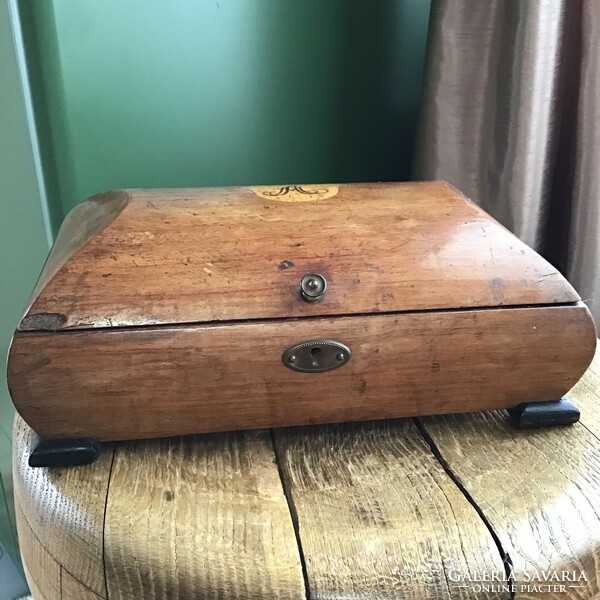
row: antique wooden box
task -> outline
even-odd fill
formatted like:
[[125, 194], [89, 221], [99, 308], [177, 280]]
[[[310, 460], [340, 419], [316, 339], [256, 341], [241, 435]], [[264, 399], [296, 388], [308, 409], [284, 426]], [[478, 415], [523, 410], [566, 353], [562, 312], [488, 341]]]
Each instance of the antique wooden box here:
[[[552, 407], [576, 383], [591, 361], [596, 341], [593, 321], [577, 293], [551, 265], [448, 184], [433, 182], [161, 190], [133, 190], [104, 193], [81, 203], [67, 216], [16, 332], [10, 352], [8, 372], [11, 395], [20, 414], [42, 438], [91, 438], [98, 441], [518, 407], [540, 402]], [[573, 407], [557, 408], [547, 423], [574, 421]]]

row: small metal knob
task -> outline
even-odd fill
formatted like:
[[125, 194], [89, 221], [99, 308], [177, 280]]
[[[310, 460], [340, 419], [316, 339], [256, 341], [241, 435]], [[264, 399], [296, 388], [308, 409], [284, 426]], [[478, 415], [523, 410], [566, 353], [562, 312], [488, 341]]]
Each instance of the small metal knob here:
[[320, 299], [324, 294], [327, 287], [327, 283], [324, 277], [319, 274], [310, 273], [304, 276], [301, 281], [301, 295], [304, 300], [308, 302], [314, 302]]

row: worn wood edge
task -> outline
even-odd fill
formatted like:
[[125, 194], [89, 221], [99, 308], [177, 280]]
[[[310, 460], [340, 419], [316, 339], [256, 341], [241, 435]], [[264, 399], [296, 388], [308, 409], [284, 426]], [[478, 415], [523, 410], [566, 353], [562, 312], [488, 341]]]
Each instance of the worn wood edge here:
[[31, 597], [35, 600], [55, 600], [55, 599], [44, 596], [41, 591], [37, 586], [29, 570], [24, 562], [22, 564], [25, 577], [27, 584], [29, 588]]
[[[589, 581], [582, 584], [586, 591], [570, 590], [584, 598], [600, 597], [600, 572], [597, 567], [600, 562], [600, 450], [599, 438], [588, 430], [584, 422], [570, 427], [531, 431], [516, 431], [504, 412], [494, 411], [489, 413], [481, 413], [424, 417], [416, 419], [436, 456], [448, 474], [466, 494], [488, 524], [496, 539], [517, 584], [515, 598], [531, 598], [532, 594], [519, 588], [535, 570], [540, 572], [554, 569], [558, 572], [584, 570]], [[592, 367], [570, 394], [585, 415], [588, 411], [586, 397], [578, 394], [578, 389], [586, 389], [591, 375], [597, 373], [597, 357]], [[564, 594], [547, 591], [534, 597], [565, 598]], [[494, 448], [498, 455], [487, 468], [483, 466]], [[505, 489], [494, 485], [494, 478], [508, 482]], [[543, 544], [535, 550], [531, 544]]]
[[21, 547], [22, 547], [23, 568], [30, 591], [35, 600], [106, 600], [106, 596], [101, 596], [95, 593], [74, 577], [53, 557], [49, 554], [30, 527], [20, 510], [18, 514]]
[[[448, 571], [458, 564], [466, 570], [490, 567], [503, 571], [503, 556], [487, 526], [459, 489], [439, 465], [411, 419], [394, 420], [280, 429], [274, 430], [274, 444], [282, 478], [294, 520], [311, 599], [366, 597], [389, 598], [403, 597], [472, 598], [472, 593], [451, 581]], [[387, 519], [401, 519], [406, 497], [412, 493], [411, 501], [419, 507], [417, 514], [405, 515], [404, 527]], [[369, 555], [369, 544], [389, 544], [395, 536], [397, 545], [396, 553], [388, 554], [379, 546], [375, 555]], [[509, 594], [483, 591], [478, 598], [509, 598]], [[437, 564], [427, 563], [418, 552], [437, 556]], [[349, 545], [346, 536], [351, 538], [362, 520], [364, 528]], [[368, 481], [363, 487], [351, 480], [366, 474]], [[475, 530], [477, 539], [470, 554], [467, 547]], [[374, 443], [370, 451], [364, 437], [374, 436]], [[425, 526], [430, 536], [418, 537]], [[392, 460], [385, 452], [394, 451]], [[411, 462], [415, 472], [405, 465]], [[357, 522], [352, 522], [356, 508]], [[455, 518], [455, 528], [448, 524]]]
[[59, 314], [36, 314], [35, 304], [38, 298], [45, 288], [61, 269], [65, 267], [73, 256], [111, 223], [123, 210], [129, 202], [129, 194], [125, 191], [118, 190], [97, 194], [76, 205], [67, 215], [64, 220], [36, 283], [22, 318], [16, 329], [21, 331], [40, 330], [47, 330], [52, 331], [60, 328], [67, 317]]
[[[462, 191], [446, 180], [442, 180], [441, 183], [447, 188], [460, 197], [468, 204], [473, 206], [481, 213], [486, 216], [495, 223], [514, 237], [518, 239], [515, 233], [467, 196]], [[563, 277], [563, 281], [565, 290], [565, 298], [568, 297], [570, 301], [575, 302], [581, 301], [581, 296], [577, 291], [565, 277]], [[549, 269], [553, 270], [556, 268], [550, 262], [538, 253], [539, 258]]]
[[42, 545], [29, 525], [18, 504], [16, 510], [16, 517], [20, 549], [26, 580], [36, 600], [61, 600], [61, 566], [51, 554]]
[[104, 511], [115, 444], [103, 444], [100, 458], [92, 465], [69, 468], [30, 468], [27, 463], [34, 433], [17, 413], [13, 428], [13, 474], [15, 503], [23, 519], [46, 553], [59, 562], [66, 571], [88, 589], [102, 597], [106, 594], [103, 549]]

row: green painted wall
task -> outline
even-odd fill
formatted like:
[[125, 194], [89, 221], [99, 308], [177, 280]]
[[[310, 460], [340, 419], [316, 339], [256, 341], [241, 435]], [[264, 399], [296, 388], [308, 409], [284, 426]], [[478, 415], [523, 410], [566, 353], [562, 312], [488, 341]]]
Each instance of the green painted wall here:
[[4, 364], [13, 330], [21, 314], [48, 251], [43, 212], [35, 165], [35, 155], [27, 119], [18, 57], [11, 17], [16, 17], [16, 11], [11, 13], [10, 3], [2, 1], [0, 5], [0, 346], [1, 366], [0, 385], [0, 540], [16, 560], [17, 555], [12, 498], [11, 453], [11, 430], [14, 411], [6, 385]]
[[302, 0], [214, 0], [208, 1], [176, 0], [20, 0], [49, 194], [55, 227], [69, 208], [93, 193], [110, 188], [131, 187], [200, 186], [292, 182], [395, 180], [408, 177], [419, 95], [429, 9], [429, 0]]

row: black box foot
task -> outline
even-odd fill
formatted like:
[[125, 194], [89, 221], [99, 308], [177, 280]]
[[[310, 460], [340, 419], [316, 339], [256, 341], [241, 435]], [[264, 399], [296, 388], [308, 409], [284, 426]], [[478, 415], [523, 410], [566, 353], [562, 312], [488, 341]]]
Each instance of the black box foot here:
[[37, 435], [33, 443], [33, 449], [29, 457], [29, 467], [79, 466], [92, 463], [100, 456], [100, 445], [97, 441], [89, 438], [40, 439]]
[[524, 403], [508, 410], [514, 424], [518, 429], [528, 429], [559, 426], [569, 425], [577, 422], [580, 417], [580, 412], [576, 405], [569, 400], [568, 396], [564, 396], [557, 400]]

